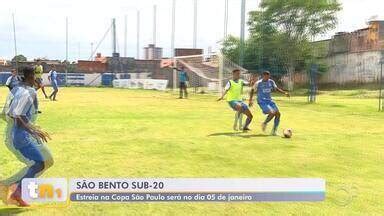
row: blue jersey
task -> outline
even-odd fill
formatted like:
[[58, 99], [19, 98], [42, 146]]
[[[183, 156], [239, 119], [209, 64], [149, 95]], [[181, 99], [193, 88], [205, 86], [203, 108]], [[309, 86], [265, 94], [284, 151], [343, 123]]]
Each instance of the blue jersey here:
[[55, 70], [51, 70], [49, 73], [50, 79], [51, 77], [51, 83], [53, 81], [57, 81], [57, 72]]
[[277, 87], [276, 83], [271, 79], [264, 81], [261, 79], [256, 82], [254, 88], [257, 92], [257, 101], [268, 101], [272, 100], [271, 96], [271, 92], [275, 90]]
[[56, 84], [57, 86], [57, 72], [55, 70], [51, 70], [48, 75], [50, 77], [51, 83], [52, 84]]
[[180, 71], [179, 74], [179, 82], [184, 82], [188, 81], [188, 77], [186, 72], [184, 71]]

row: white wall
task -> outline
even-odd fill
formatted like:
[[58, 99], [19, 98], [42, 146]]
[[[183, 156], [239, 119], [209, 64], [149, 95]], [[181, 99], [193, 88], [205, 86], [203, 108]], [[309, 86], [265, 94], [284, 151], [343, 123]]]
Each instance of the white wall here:
[[366, 83], [375, 82], [379, 79], [380, 71], [380, 60], [382, 55], [380, 51], [370, 51], [368, 52], [349, 53], [343, 54], [339, 54], [328, 58], [329, 71], [323, 75], [320, 81], [322, 83], [335, 83], [339, 84], [352, 83]]

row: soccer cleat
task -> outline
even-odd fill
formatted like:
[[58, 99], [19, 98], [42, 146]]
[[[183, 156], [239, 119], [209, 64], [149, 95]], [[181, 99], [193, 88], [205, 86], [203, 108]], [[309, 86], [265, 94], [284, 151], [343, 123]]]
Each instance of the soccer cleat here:
[[248, 128], [243, 128], [243, 132], [247, 132], [251, 130]]
[[238, 131], [237, 125], [234, 125], [233, 128], [234, 131]]
[[272, 136], [278, 136], [277, 131], [278, 130], [272, 130], [271, 135]]
[[261, 124], [261, 128], [264, 133], [266, 132], [267, 123], [262, 122], [264, 123]]
[[17, 202], [17, 205], [21, 207], [28, 207], [29, 205], [28, 203], [24, 201], [21, 197], [21, 190], [19, 187], [11, 194], [10, 199]]

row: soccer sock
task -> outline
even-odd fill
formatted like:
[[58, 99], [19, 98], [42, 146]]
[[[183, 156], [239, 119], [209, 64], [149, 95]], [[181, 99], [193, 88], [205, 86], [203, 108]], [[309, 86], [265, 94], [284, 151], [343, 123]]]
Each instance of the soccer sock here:
[[269, 114], [265, 120], [264, 123], [265, 124], [269, 123], [273, 118], [274, 116], [275, 115]]
[[248, 128], [248, 127], [252, 120], [251, 118], [247, 117], [244, 127], [244, 128]]
[[234, 129], [236, 129], [238, 124], [236, 123], [238, 123], [239, 113], [240, 112], [235, 112], [234, 125]]
[[238, 121], [239, 127], [242, 127], [243, 123], [242, 125], [243, 114], [241, 113], [239, 113], [238, 117]]
[[276, 131], [279, 125], [280, 121], [280, 116], [276, 116], [274, 120], [274, 123], [273, 130]]

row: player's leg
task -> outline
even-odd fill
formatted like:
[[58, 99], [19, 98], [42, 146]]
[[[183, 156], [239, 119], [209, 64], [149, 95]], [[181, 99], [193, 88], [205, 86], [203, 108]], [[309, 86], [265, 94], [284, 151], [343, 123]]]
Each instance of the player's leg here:
[[271, 108], [266, 101], [260, 101], [258, 104], [263, 113], [267, 115], [267, 116], [263, 123], [262, 121], [261, 127], [263, 132], [265, 132], [267, 125], [274, 117], [275, 115], [273, 108], [272, 110]]
[[241, 130], [243, 127], [243, 120], [242, 122], [243, 118], [243, 113], [239, 113], [238, 120], [239, 129]]
[[183, 96], [183, 82], [180, 82], [179, 85], [179, 98], [181, 99]]
[[249, 127], [250, 123], [252, 122], [253, 116], [249, 109], [247, 109], [242, 112], [247, 116], [243, 129], [245, 131], [250, 130]]
[[41, 85], [41, 89], [46, 99], [48, 99], [48, 97], [45, 91], [44, 85], [42, 83]]
[[280, 123], [280, 121], [281, 113], [280, 113], [278, 108], [276, 104], [272, 101], [271, 101], [270, 105], [274, 111], [275, 115], [273, 128], [271, 134], [275, 136], [276, 134], [277, 136], [277, 130]]
[[48, 97], [45, 91], [44, 86], [42, 82], [42, 79], [40, 78], [36, 78], [35, 81], [36, 91], [41, 88], [44, 95], [47, 100]]
[[53, 97], [53, 101], [56, 101], [56, 97], [58, 92], [58, 89], [56, 89]]
[[234, 123], [233, 128], [236, 132], [238, 129], [238, 119], [241, 113], [237, 111], [236, 110], [234, 118]]
[[39, 81], [36, 77], [34, 86], [36, 91], [37, 91], [41, 88], [40, 87]]
[[249, 127], [250, 123], [252, 122], [253, 116], [248, 107], [244, 102], [239, 102], [238, 105], [240, 108], [239, 107], [239, 112], [240, 112], [246, 115], [247, 117], [247, 118], [244, 125], [243, 130], [245, 131], [250, 130]]
[[279, 111], [278, 111], [275, 113], [274, 124], [272, 131], [272, 135], [277, 135], [277, 131], [280, 121], [280, 119], [281, 115]]
[[48, 149], [42, 144], [38, 145], [34, 143], [28, 145], [17, 150], [23, 157], [21, 161], [25, 163], [26, 167], [18, 173], [16, 174], [17, 182], [16, 180], [17, 187], [10, 197], [12, 199], [18, 202], [22, 206], [27, 206], [28, 204], [24, 202], [21, 198], [21, 183], [22, 179], [27, 178], [35, 178], [39, 176], [47, 169], [53, 165], [53, 158]]
[[274, 113], [268, 113], [266, 118], [262, 124], [261, 123], [262, 131], [265, 132], [266, 130], [267, 124], [272, 120], [275, 115]]
[[184, 86], [183, 90], [184, 88], [184, 97], [187, 98], [188, 98], [187, 85], [185, 82]]
[[56, 96], [58, 92], [58, 88], [56, 83], [52, 83], [53, 90], [54, 90], [49, 97], [51, 100], [55, 101], [56, 100]]

